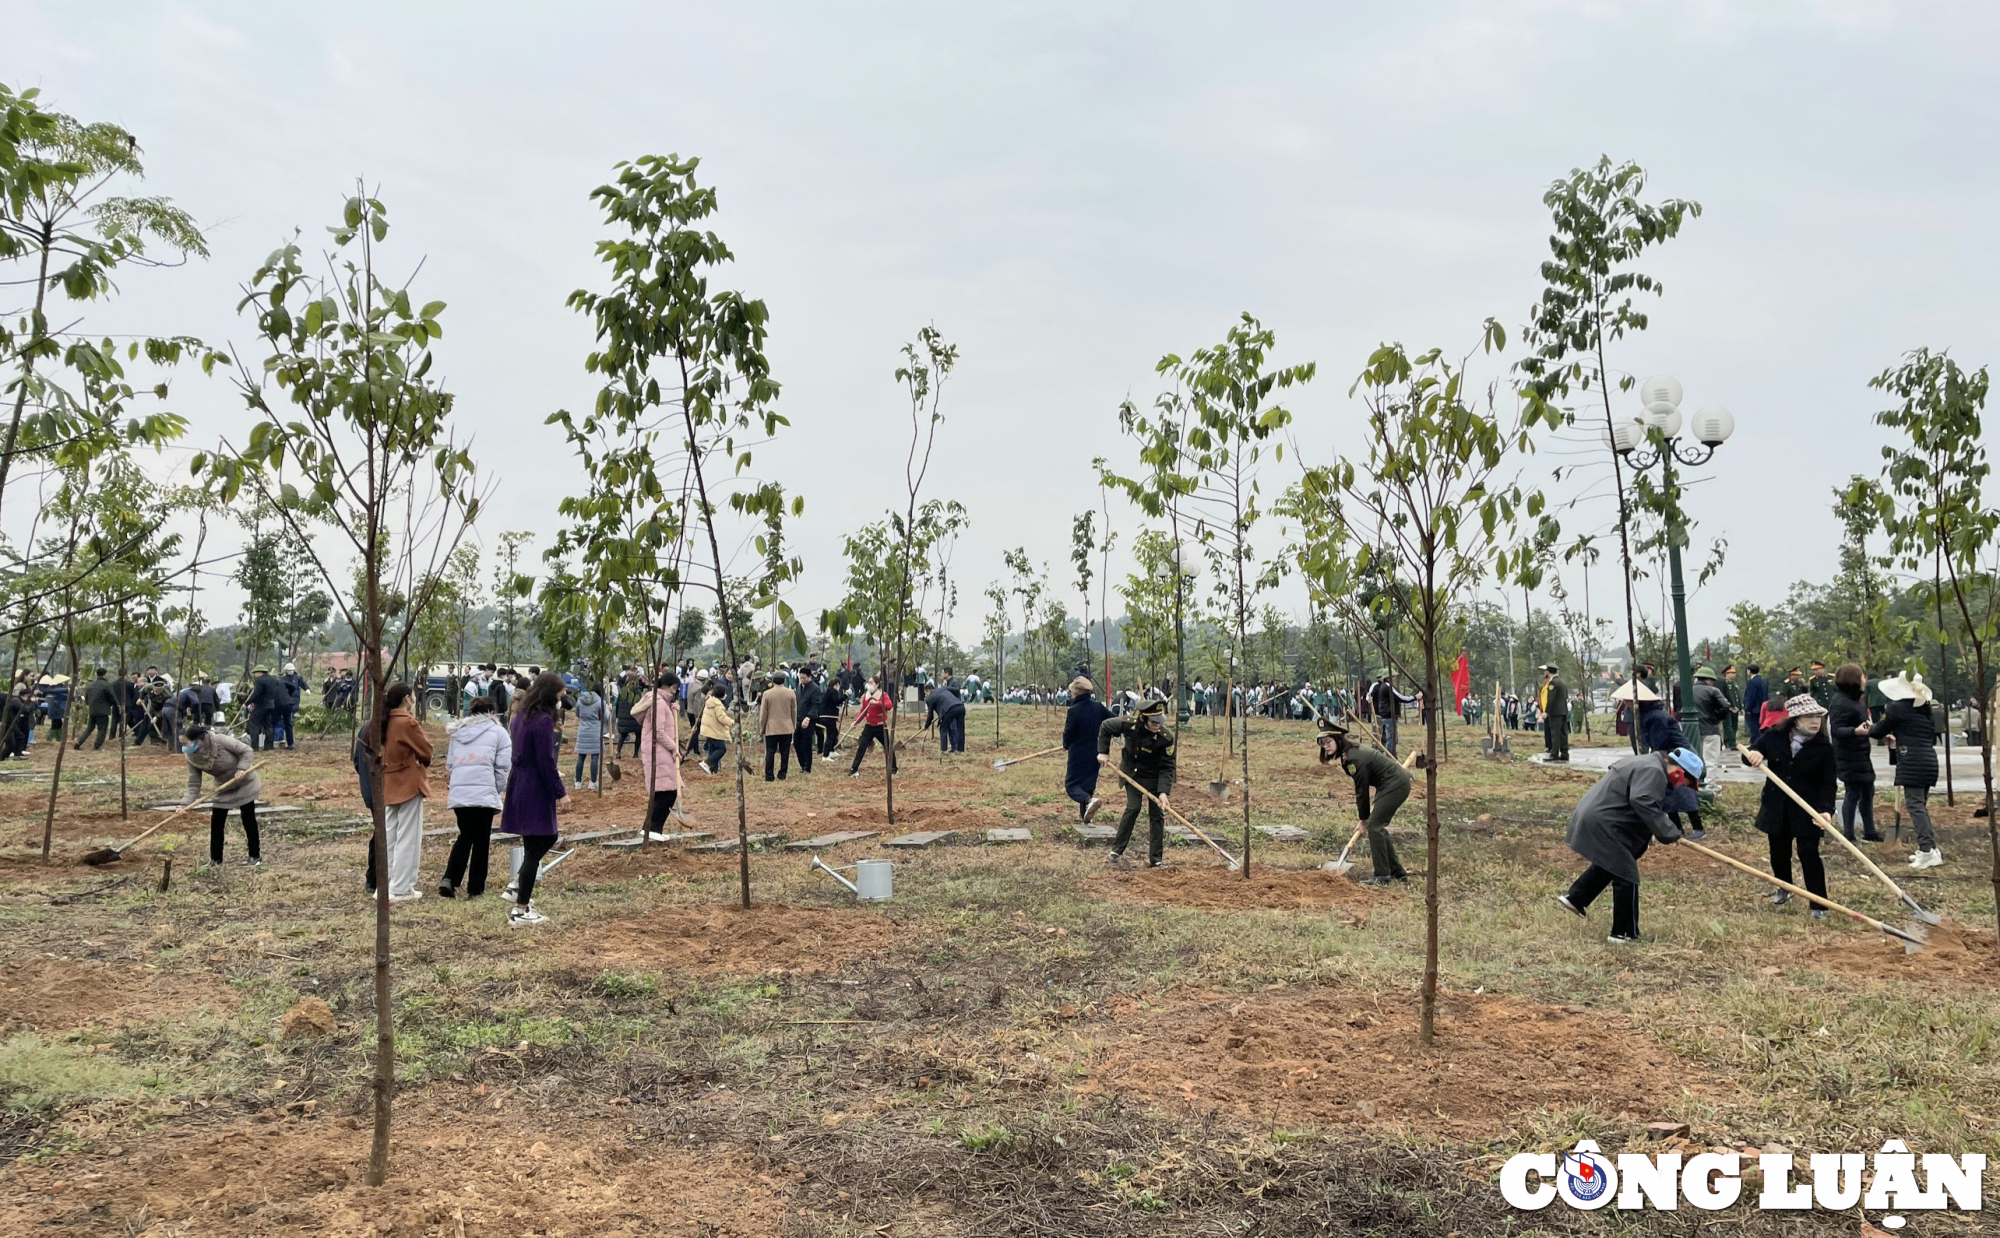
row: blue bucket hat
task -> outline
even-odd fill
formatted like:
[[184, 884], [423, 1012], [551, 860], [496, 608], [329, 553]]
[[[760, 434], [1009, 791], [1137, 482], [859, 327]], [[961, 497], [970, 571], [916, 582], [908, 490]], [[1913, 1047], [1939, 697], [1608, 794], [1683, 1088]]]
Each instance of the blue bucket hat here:
[[1687, 748], [1678, 748], [1668, 754], [1668, 760], [1679, 767], [1698, 783], [1705, 777], [1705, 763], [1699, 755]]

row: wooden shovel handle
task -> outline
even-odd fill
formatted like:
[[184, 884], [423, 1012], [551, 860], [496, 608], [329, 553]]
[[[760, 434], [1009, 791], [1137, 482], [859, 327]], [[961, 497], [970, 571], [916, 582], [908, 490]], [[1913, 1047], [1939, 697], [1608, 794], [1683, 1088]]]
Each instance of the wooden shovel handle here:
[[1113, 769], [1121, 779], [1147, 799], [1203, 840], [1233, 866], [1239, 864], [1237, 860], [1205, 833], [1170, 805], [1161, 801], [1150, 791], [1115, 764], [1110, 764], [1109, 768]]
[[[1863, 865], [1900, 899], [1908, 899], [1903, 889], [1860, 848], [1833, 824], [1830, 815], [1815, 809], [1781, 778], [1769, 769], [1767, 763], [1758, 767], [1768, 780], [1809, 814], [1822, 831], [1834, 838], [1861, 861]], [[1737, 747], [1739, 752], [1748, 753], [1749, 749], [1740, 743]]]
[[254, 764], [233, 777], [226, 783], [218, 787], [208, 801], [199, 800], [180, 807], [117, 849], [121, 854], [151, 835], [180, 816], [198, 807], [212, 805], [213, 799], [228, 790], [257, 769]]
[[1893, 936], [1908, 940], [1907, 936], [1880, 921], [1841, 905], [1801, 887], [1755, 868], [1734, 858], [1684, 838], [1677, 845], [1690, 847], [1699, 853], [1805, 898]]
[[1001, 763], [1007, 766], [1067, 750], [1061, 745], [1022, 756], [1005, 760]]

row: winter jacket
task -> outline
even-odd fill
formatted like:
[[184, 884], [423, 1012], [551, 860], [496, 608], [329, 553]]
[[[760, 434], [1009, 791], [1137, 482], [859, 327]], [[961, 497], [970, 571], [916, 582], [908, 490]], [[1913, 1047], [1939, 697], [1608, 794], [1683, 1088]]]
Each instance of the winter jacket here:
[[117, 700], [116, 691], [112, 682], [104, 677], [92, 681], [86, 690], [86, 700], [89, 714], [92, 718], [111, 717], [116, 711]]
[[578, 756], [601, 754], [604, 731], [611, 720], [602, 696], [586, 688], [578, 694], [576, 703], [577, 721], [577, 733], [574, 751]]
[[[211, 775], [219, 788], [254, 763], [255, 755], [248, 745], [231, 736], [212, 730], [200, 740], [195, 742], [195, 751], [186, 754], [189, 776], [184, 803], [192, 804], [200, 798], [204, 773]], [[230, 790], [216, 794], [213, 807], [230, 810], [254, 803], [262, 791], [260, 777], [254, 772]]]
[[1092, 694], [1086, 693], [1074, 698], [1067, 711], [1061, 744], [1067, 751], [1067, 777], [1068, 781], [1087, 780], [1096, 769], [1097, 739], [1102, 725], [1110, 716], [1109, 711]]
[[[1819, 812], [1832, 813], [1837, 795], [1836, 754], [1824, 729], [1806, 740], [1793, 754], [1793, 726], [1775, 726], [1764, 731], [1753, 748], [1765, 758], [1764, 768], [1781, 779]], [[1782, 834], [1796, 838], [1809, 838], [1820, 831], [1815, 819], [1774, 783], [1766, 779], [1755, 826], [1767, 835]]]
[[1721, 725], [1731, 711], [1729, 700], [1720, 688], [1711, 682], [1697, 680], [1693, 686], [1693, 704], [1698, 714], [1703, 734], [1707, 735], [1718, 734]]
[[[433, 757], [433, 748], [421, 725], [405, 704], [391, 711], [387, 720], [387, 737], [382, 749], [386, 805], [395, 806], [428, 795], [428, 768]], [[369, 730], [372, 736], [376, 730], [371, 723]]]
[[864, 726], [884, 726], [895, 705], [887, 693], [878, 689], [872, 693], [864, 693], [860, 701], [857, 712], [857, 722]]
[[457, 720], [449, 728], [449, 745], [447, 758], [448, 788], [447, 807], [468, 807], [501, 808], [512, 762], [513, 744], [508, 732], [495, 715], [486, 713]]
[[731, 717], [721, 697], [706, 695], [698, 730], [698, 737], [704, 741], [729, 742], [733, 732]]
[[1122, 736], [1123, 742], [1119, 765], [1126, 774], [1135, 777], [1156, 777], [1164, 780], [1157, 794], [1168, 794], [1177, 772], [1174, 731], [1164, 728], [1156, 732], [1149, 729], [1143, 719], [1135, 713], [1106, 719], [1100, 726], [1096, 747], [1097, 754], [1108, 755], [1113, 740]]
[[1898, 786], [1927, 788], [1937, 784], [1939, 773], [1935, 719], [1929, 705], [1920, 705], [1910, 700], [1890, 701], [1881, 721], [1873, 725], [1872, 734], [1876, 737], [1895, 736], [1898, 751], [1894, 783]]
[[1567, 835], [1568, 845], [1581, 856], [1620, 879], [1636, 884], [1640, 881], [1637, 861], [1652, 841], [1675, 842], [1682, 836], [1666, 815], [1664, 801], [1670, 785], [1664, 756], [1650, 753], [1622, 758], [1613, 762], [1604, 776], [1586, 793], [1573, 812]]
[[1857, 784], [1874, 782], [1875, 775], [1871, 754], [1871, 740], [1869, 736], [1856, 734], [1855, 728], [1871, 719], [1859, 689], [1852, 692], [1842, 688], [1835, 691], [1830, 709], [1829, 730], [1840, 781]]
[[285, 693], [283, 708], [288, 711], [298, 709], [309, 687], [306, 681], [299, 673], [294, 672], [281, 677], [280, 681]]
[[505, 832], [520, 836], [551, 836], [557, 834], [556, 803], [567, 795], [556, 764], [555, 720], [547, 714], [517, 715], [509, 729], [515, 752], [504, 799], [503, 816]]
[[662, 695], [649, 692], [634, 704], [631, 715], [640, 725], [640, 756], [642, 767], [642, 787], [648, 791], [678, 790], [681, 786], [678, 731], [679, 720], [678, 699], [672, 695]]
[[831, 719], [837, 721], [841, 711], [848, 702], [847, 693], [836, 683], [828, 683], [822, 690], [818, 705], [818, 717], [825, 719]]
[[1639, 705], [1639, 732], [1642, 745], [1651, 752], [1669, 752], [1681, 748], [1698, 749], [1696, 745], [1690, 744], [1678, 721], [1662, 701], [1641, 701]]
[[780, 682], [765, 689], [759, 698], [759, 735], [789, 737], [797, 730], [797, 701], [794, 691]]

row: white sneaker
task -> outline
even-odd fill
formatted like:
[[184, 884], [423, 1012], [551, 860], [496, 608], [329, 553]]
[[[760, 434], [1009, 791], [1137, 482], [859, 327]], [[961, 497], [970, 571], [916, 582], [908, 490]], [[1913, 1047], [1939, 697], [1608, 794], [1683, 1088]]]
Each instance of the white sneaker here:
[[1911, 861], [1911, 868], [1920, 870], [1942, 866], [1943, 861], [1940, 849], [1934, 848], [1930, 850], [1918, 853]]
[[511, 903], [516, 902], [518, 895], [518, 886], [516, 882], [510, 881], [503, 889], [501, 897], [504, 902]]
[[401, 895], [390, 894], [388, 901], [392, 904], [406, 903], [420, 900], [423, 896], [422, 891], [414, 890], [407, 894]]
[[516, 906], [510, 911], [509, 918], [510, 927], [519, 927], [539, 925], [547, 922], [549, 918], [534, 910], [529, 906]]

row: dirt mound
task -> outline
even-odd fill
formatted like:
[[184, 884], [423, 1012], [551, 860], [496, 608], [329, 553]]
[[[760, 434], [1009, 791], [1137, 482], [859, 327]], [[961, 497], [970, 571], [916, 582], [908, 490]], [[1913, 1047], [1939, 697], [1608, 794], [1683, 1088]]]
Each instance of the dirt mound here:
[[114, 1148], [10, 1168], [8, 1190], [0, 1198], [0, 1233], [113, 1232], [122, 1234], [287, 1235], [507, 1238], [526, 1233], [584, 1235], [722, 1235], [761, 1238], [778, 1235], [786, 1199], [782, 1187], [739, 1154], [633, 1147], [600, 1134], [616, 1124], [557, 1123], [452, 1114], [435, 1104], [399, 1102], [389, 1184], [379, 1189], [360, 1185], [368, 1154], [370, 1129], [331, 1119], [293, 1119], [267, 1124], [155, 1132], [127, 1149]]
[[1161, 869], [1106, 870], [1093, 875], [1088, 884], [1115, 896], [1145, 902], [1213, 910], [1269, 909], [1292, 910], [1342, 908], [1359, 911], [1386, 896], [1322, 869], [1300, 871], [1275, 869], [1253, 864], [1249, 879], [1228, 871], [1218, 858], [1211, 864], [1174, 865]]
[[1968, 929], [1942, 926], [1931, 929], [1922, 952], [1907, 954], [1902, 943], [1881, 933], [1856, 927], [1855, 931], [1841, 933], [1838, 939], [1805, 946], [1799, 956], [1804, 965], [1845, 976], [1924, 983], [1943, 981], [1989, 987], [2000, 985], [2000, 973], [1993, 936]]
[[1441, 995], [1435, 1044], [1427, 1050], [1418, 1043], [1416, 994], [1318, 990], [1246, 996], [1198, 995], [1121, 1020], [1086, 1091], [1126, 1090], [1201, 1112], [1223, 1110], [1254, 1121], [1326, 1127], [1390, 1122], [1456, 1137], [1498, 1134], [1512, 1127], [1523, 1111], [1595, 1103], [1606, 1110], [1648, 1112], [1684, 1089], [1714, 1090], [1695, 1070], [1663, 1046], [1601, 1013], [1545, 1006], [1502, 996]]
[[204, 1005], [220, 1010], [235, 1008], [235, 996], [207, 978], [179, 976], [138, 965], [30, 957], [0, 960], [0, 1030], [26, 1026], [47, 1032], [135, 1020], [160, 1020], [182, 1014]]
[[582, 928], [563, 937], [563, 953], [602, 964], [640, 963], [663, 969], [713, 973], [754, 974], [776, 970], [805, 974], [834, 970], [855, 956], [889, 945], [902, 926], [873, 911], [795, 907], [779, 904], [757, 904], [746, 911], [735, 905], [671, 906], [640, 916]]

